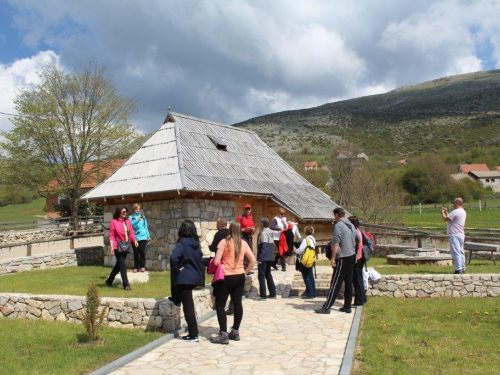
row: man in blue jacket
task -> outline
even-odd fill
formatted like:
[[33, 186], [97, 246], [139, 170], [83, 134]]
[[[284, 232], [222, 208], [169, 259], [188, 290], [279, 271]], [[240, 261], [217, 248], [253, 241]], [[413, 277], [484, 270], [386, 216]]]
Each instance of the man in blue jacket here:
[[[274, 232], [269, 228], [270, 222], [265, 216], [261, 220], [261, 226], [262, 230], [258, 238], [258, 249], [257, 254], [258, 272], [258, 276], [260, 292], [259, 300], [265, 300], [268, 298], [276, 298], [276, 287], [271, 273], [271, 269], [274, 258]], [[266, 280], [267, 282], [267, 286], [269, 290], [269, 295], [266, 295]]]

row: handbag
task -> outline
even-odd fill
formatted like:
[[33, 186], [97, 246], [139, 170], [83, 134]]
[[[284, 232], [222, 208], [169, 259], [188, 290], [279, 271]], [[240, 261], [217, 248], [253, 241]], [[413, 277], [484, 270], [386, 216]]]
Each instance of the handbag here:
[[218, 281], [224, 280], [224, 274], [222, 266], [222, 262], [217, 266], [214, 265], [214, 258], [212, 258], [209, 263], [207, 272], [214, 275], [213, 277], [212, 284]]
[[120, 253], [130, 253], [131, 246], [130, 242], [120, 242], [122, 241], [118, 242], [117, 251]]

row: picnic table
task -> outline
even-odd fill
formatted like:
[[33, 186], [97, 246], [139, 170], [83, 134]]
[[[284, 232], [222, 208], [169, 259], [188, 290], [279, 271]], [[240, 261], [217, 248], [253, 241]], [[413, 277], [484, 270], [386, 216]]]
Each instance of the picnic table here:
[[491, 258], [496, 266], [495, 252], [497, 254], [500, 250], [500, 245], [487, 244], [481, 243], [468, 242], [464, 242], [464, 250], [469, 251], [469, 264], [470, 264], [472, 256], [472, 252], [474, 251], [478, 251], [491, 252]]

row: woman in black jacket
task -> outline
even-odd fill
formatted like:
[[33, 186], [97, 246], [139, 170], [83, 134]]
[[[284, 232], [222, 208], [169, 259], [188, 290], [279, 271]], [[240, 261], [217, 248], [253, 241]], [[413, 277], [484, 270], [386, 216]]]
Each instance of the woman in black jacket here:
[[198, 342], [198, 331], [192, 291], [196, 287], [204, 284], [204, 267], [202, 263], [202, 253], [199, 240], [194, 222], [190, 220], [185, 220], [181, 225], [178, 232], [178, 240], [175, 248], [170, 257], [171, 281], [172, 296], [168, 299], [178, 307], [182, 302], [185, 319], [188, 325], [188, 335], [182, 337], [183, 340], [188, 341]]

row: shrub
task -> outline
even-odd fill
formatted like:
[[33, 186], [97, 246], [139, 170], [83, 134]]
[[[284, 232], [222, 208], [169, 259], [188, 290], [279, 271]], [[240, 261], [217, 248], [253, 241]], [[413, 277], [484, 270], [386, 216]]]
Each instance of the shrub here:
[[98, 332], [102, 324], [103, 319], [104, 315], [104, 308], [99, 316], [98, 311], [101, 299], [99, 295], [99, 291], [97, 285], [93, 282], [91, 282], [88, 287], [86, 298], [86, 304], [85, 313], [83, 321], [85, 327], [88, 335], [89, 341], [93, 341], [98, 339]]

